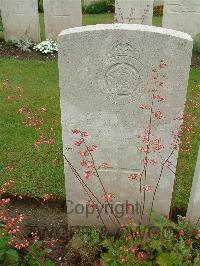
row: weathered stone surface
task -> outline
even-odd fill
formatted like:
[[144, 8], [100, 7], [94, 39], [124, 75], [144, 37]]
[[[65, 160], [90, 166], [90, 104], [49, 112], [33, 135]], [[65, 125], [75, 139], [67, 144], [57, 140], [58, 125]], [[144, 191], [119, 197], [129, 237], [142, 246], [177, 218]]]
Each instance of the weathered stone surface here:
[[[145, 193], [144, 215], [141, 220], [147, 223], [148, 217], [147, 210], [151, 209], [154, 192], [155, 196], [153, 208], [159, 214], [168, 215], [170, 207], [173, 187], [175, 176], [173, 167], [172, 171], [167, 167], [162, 168], [162, 162], [169, 157], [172, 164], [176, 168], [177, 156], [177, 150], [170, 158], [172, 137], [172, 131], [180, 125], [181, 119], [175, 119], [183, 112], [187, 86], [189, 69], [191, 60], [192, 40], [189, 35], [171, 30], [141, 25], [114, 24], [110, 25], [96, 25], [65, 30], [59, 36], [59, 64], [60, 86], [61, 116], [64, 154], [81, 175], [86, 184], [102, 203], [104, 192], [109, 193], [114, 197], [112, 202], [115, 212], [119, 212], [121, 203], [125, 208], [119, 222], [126, 223], [128, 215], [126, 211], [128, 204], [135, 204], [134, 220], [138, 222], [141, 218], [138, 214], [137, 205], [143, 207], [143, 197]], [[145, 107], [152, 104], [152, 92], [155, 88], [155, 81], [152, 76], [152, 70], [158, 69], [158, 75], [165, 76], [165, 83], [158, 83], [161, 91], [159, 94], [167, 100], [162, 103], [156, 102], [153, 111], [161, 110], [164, 118], [152, 120], [151, 130], [153, 139], [159, 139], [166, 148], [157, 153], [149, 155], [151, 159], [157, 161], [156, 166], [148, 162], [146, 180], [143, 171], [145, 154], [139, 151], [141, 143], [137, 136], [143, 132], [150, 122], [149, 109], [141, 110], [138, 106], [143, 103]], [[95, 209], [95, 215], [86, 216], [86, 209], [89, 197], [79, 180], [75, 177], [65, 160], [65, 171], [69, 220], [72, 225], [85, 224], [92, 224], [100, 226], [101, 220], [97, 217], [98, 213]], [[74, 148], [73, 143], [77, 136], [71, 133], [71, 128], [78, 128], [82, 131], [89, 131], [90, 137], [85, 139], [89, 145], [97, 145], [98, 149], [94, 154], [95, 163], [98, 167], [105, 161], [111, 166], [107, 169], [100, 167], [99, 172], [105, 191], [95, 175], [88, 179], [84, 177], [83, 167], [79, 165], [81, 158]], [[114, 227], [103, 207], [102, 216], [113, 230]], [[132, 174], [138, 177], [143, 172], [142, 179], [131, 180], [127, 178]], [[162, 69], [160, 65], [160, 60], [164, 60], [168, 66]], [[92, 195], [93, 201], [97, 204], [96, 198]], [[84, 207], [84, 212], [80, 214], [82, 207]], [[77, 212], [73, 209], [77, 206]], [[81, 145], [80, 149], [85, 150]], [[162, 176], [159, 178], [162, 169]]]
[[165, 0], [164, 8], [163, 21], [163, 27], [182, 31], [187, 33], [194, 37], [199, 33], [200, 33], [200, 1], [198, 0], [169, 0]]
[[72, 27], [81, 26], [82, 24], [82, 15], [81, 4], [81, 0], [44, 0], [43, 4], [44, 6], [45, 31], [46, 37], [52, 39], [57, 40], [58, 34], [63, 30]]
[[40, 41], [40, 29], [39, 22], [38, 5], [38, 1], [36, 0], [1, 0], [1, 12], [4, 30], [4, 34], [5, 40], [9, 40], [18, 39], [24, 36], [31, 38], [33, 42], [34, 41], [36, 42]]
[[120, 23], [141, 24], [152, 25], [153, 9], [153, 0], [116, 0], [115, 3], [115, 10], [116, 16], [115, 18], [116, 22]]
[[200, 223], [200, 150], [199, 148], [199, 153], [198, 155], [196, 167], [194, 175], [192, 187], [189, 204], [188, 205], [187, 213], [187, 217], [193, 225], [196, 225]]

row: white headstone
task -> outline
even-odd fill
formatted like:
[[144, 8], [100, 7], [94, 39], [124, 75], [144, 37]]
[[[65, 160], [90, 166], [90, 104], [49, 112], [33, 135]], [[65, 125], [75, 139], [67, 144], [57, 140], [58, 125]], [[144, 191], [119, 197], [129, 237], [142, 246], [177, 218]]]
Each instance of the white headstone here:
[[116, 19], [115, 17], [116, 22], [120, 23], [137, 24], [141, 24], [152, 25], [153, 9], [153, 0], [116, 0], [115, 3], [115, 9]]
[[46, 38], [51, 39], [57, 40], [58, 35], [62, 30], [73, 27], [82, 26], [82, 17], [81, 0], [44, 0], [43, 2], [44, 10], [45, 30]]
[[[169, 170], [171, 162], [176, 168], [177, 158], [177, 150], [170, 158], [173, 130], [180, 125], [181, 121], [175, 118], [183, 113], [186, 95], [193, 40], [188, 34], [160, 28], [141, 25], [119, 24], [97, 25], [64, 30], [59, 36], [59, 65], [60, 85], [61, 117], [64, 152], [66, 157], [80, 174], [90, 189], [89, 196], [86, 187], [81, 185], [82, 180], [76, 178], [65, 159], [65, 172], [69, 221], [72, 225], [91, 224], [100, 226], [102, 221], [95, 217], [99, 215], [95, 208], [95, 215], [87, 215], [86, 210], [90, 196], [96, 204], [105, 203], [107, 197], [113, 198], [112, 204], [118, 217], [122, 203], [126, 211], [128, 204], [133, 204], [135, 208], [134, 218], [137, 222], [142, 218], [138, 214], [138, 204], [143, 209], [143, 199], [144, 193], [146, 198], [145, 209], [142, 221], [147, 222], [149, 215], [146, 211], [152, 208], [152, 201], [154, 196], [153, 210], [159, 214], [168, 215], [169, 213], [175, 175], [173, 170]], [[84, 145], [77, 147], [78, 151], [73, 144], [78, 136], [70, 131], [74, 128], [89, 132], [90, 137], [85, 139], [89, 145], [97, 145], [98, 149], [94, 154], [95, 163], [97, 167], [101, 166], [98, 171], [104, 186], [95, 175], [84, 176], [84, 167], [80, 166], [81, 157], [78, 152], [85, 150]], [[152, 143], [157, 140], [164, 145], [165, 149], [151, 154], [147, 164], [147, 180], [144, 176], [144, 162], [145, 154], [139, 150], [142, 141], [137, 138], [149, 125], [150, 117], [149, 109], [144, 109], [152, 105], [152, 93], [155, 89], [155, 82], [159, 86], [160, 92], [156, 91], [156, 103], [152, 110], [153, 119], [152, 124]], [[104, 207], [102, 211], [102, 215], [109, 227], [113, 229], [113, 225]], [[124, 211], [119, 223], [126, 223], [128, 214]], [[169, 157], [170, 162], [165, 163], [160, 180], [159, 178], [163, 162]], [[160, 79], [165, 79], [165, 83], [152, 77], [152, 73], [159, 75]], [[109, 168], [105, 169], [104, 165], [100, 165], [105, 162], [109, 163]], [[158, 110], [162, 110], [162, 117]], [[87, 156], [85, 159], [91, 161]], [[139, 176], [143, 172], [142, 178]]]
[[40, 41], [40, 29], [38, 9], [38, 1], [36, 0], [1, 0], [1, 6], [2, 4], [1, 12], [4, 30], [4, 36], [6, 41], [8, 40], [19, 39], [22, 37], [26, 36], [30, 38], [31, 40], [36, 42]]
[[200, 1], [198, 0], [165, 0], [164, 6], [163, 21], [163, 27], [182, 31], [187, 33], [194, 37], [199, 33], [200, 33]]
[[200, 224], [200, 150], [199, 148], [199, 153], [198, 155], [196, 167], [193, 180], [192, 188], [189, 202], [187, 212], [187, 217], [193, 225], [195, 225]]

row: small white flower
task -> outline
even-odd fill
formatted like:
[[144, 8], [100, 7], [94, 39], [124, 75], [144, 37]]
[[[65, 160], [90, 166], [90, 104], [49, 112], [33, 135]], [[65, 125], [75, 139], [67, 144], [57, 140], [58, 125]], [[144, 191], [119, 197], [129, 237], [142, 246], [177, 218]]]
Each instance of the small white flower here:
[[42, 42], [38, 44], [33, 47], [34, 50], [39, 51], [44, 54], [49, 54], [47, 53], [53, 54], [54, 52], [58, 52], [58, 46], [56, 41], [51, 40], [47, 39], [48, 40], [42, 41]]

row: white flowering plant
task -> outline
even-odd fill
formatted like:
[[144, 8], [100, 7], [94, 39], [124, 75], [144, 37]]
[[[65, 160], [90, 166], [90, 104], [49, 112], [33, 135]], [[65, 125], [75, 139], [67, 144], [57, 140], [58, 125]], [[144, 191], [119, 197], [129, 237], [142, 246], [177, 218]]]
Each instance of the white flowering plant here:
[[48, 39], [44, 41], [43, 41], [40, 43], [34, 46], [33, 49], [42, 53], [43, 54], [53, 54], [54, 52], [58, 52], [58, 47], [57, 42], [49, 39]]
[[31, 52], [31, 48], [33, 47], [33, 44], [30, 38], [26, 36], [24, 36], [18, 39], [15, 39], [12, 41], [14, 45], [15, 46], [21, 50], [21, 51], [26, 52]]

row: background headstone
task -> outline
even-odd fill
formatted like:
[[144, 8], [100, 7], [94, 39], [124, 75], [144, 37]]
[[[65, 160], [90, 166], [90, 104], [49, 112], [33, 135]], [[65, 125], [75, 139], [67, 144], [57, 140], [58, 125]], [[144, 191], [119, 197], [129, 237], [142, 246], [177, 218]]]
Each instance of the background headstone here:
[[198, 0], [165, 0], [164, 6], [163, 19], [163, 27], [166, 28], [183, 31], [189, 34], [193, 37], [195, 37], [199, 32], [200, 34], [200, 1]]
[[187, 213], [187, 217], [193, 225], [199, 224], [200, 222], [200, 150], [199, 148], [199, 153], [198, 155], [196, 167], [194, 175], [192, 188], [191, 192], [190, 199], [188, 206]]
[[47, 38], [57, 40], [58, 34], [63, 30], [72, 27], [81, 26], [82, 24], [82, 17], [81, 0], [44, 0], [43, 4], [44, 6], [45, 31], [46, 37]]
[[153, 0], [116, 0], [115, 3], [115, 12], [116, 16], [115, 19], [117, 23], [124, 23], [137, 24], [141, 24], [152, 25], [153, 9]]
[[[149, 111], [140, 110], [139, 104], [149, 105], [153, 99], [149, 91], [154, 85], [152, 70], [158, 68], [161, 59], [165, 61], [169, 67], [164, 68], [165, 84], [162, 89], [162, 96], [166, 99], [166, 103], [161, 107], [163, 114], [163, 119], [157, 119], [152, 126], [152, 134], [164, 144], [165, 148], [156, 159], [159, 166], [148, 165], [148, 180], [144, 181], [145, 188], [151, 186], [154, 191], [158, 181], [163, 159], [167, 159], [171, 151], [171, 145], [174, 129], [180, 126], [181, 121], [175, 118], [181, 115], [184, 109], [193, 42], [189, 35], [171, 30], [141, 25], [111, 24], [82, 27], [63, 31], [59, 36], [59, 71], [62, 133], [63, 139], [64, 154], [74, 166], [98, 199], [103, 199], [104, 192], [100, 183], [96, 177], [92, 176], [90, 180], [84, 179], [83, 169], [80, 165], [81, 156], [72, 149], [75, 135], [71, 134], [71, 129], [76, 128], [89, 132], [88, 145], [97, 145], [98, 149], [94, 154], [96, 165], [100, 166], [105, 161], [111, 166], [107, 169], [100, 167], [99, 172], [107, 194], [113, 195], [113, 209], [121, 203], [126, 209], [127, 203], [134, 204], [135, 208], [134, 220], [138, 222], [139, 218], [136, 208], [141, 198], [139, 181], [128, 179], [131, 174], [139, 175], [144, 167], [142, 160], [145, 156], [138, 149], [141, 145], [137, 135], [143, 132], [149, 123]], [[85, 213], [89, 197], [65, 160], [65, 171], [69, 222], [73, 225], [88, 224], [101, 225], [101, 220], [97, 218], [98, 213], [89, 216]], [[167, 168], [164, 168], [154, 201], [154, 209], [157, 213], [165, 215], [169, 214], [175, 174]], [[146, 197], [146, 202], [143, 222], [145, 223], [148, 216], [147, 211], [151, 206], [154, 192], [147, 192]], [[177, 162], [177, 151], [170, 160], [175, 167]], [[104, 211], [103, 216], [112, 229], [112, 225], [108, 216]], [[120, 222], [127, 223], [127, 213], [123, 213]], [[80, 206], [84, 206], [84, 212], [82, 213]]]
[[22, 37], [26, 36], [30, 38], [31, 40], [36, 42], [40, 41], [40, 27], [39, 22], [38, 5], [38, 1], [36, 0], [1, 0], [1, 14], [3, 23], [4, 31], [4, 36], [6, 41], [8, 40], [19, 39]]

